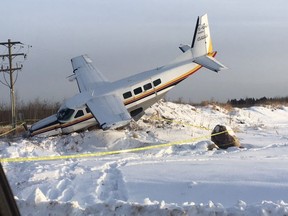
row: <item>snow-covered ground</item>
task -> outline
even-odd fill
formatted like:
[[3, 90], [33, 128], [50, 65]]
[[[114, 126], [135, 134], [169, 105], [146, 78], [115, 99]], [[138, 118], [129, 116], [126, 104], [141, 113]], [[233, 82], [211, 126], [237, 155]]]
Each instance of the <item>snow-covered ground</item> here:
[[[216, 106], [196, 107], [176, 104], [169, 102], [159, 102], [147, 111], [144, 117], [128, 129], [116, 131], [93, 131], [77, 134], [45, 138], [20, 139], [15, 141], [0, 140], [0, 158], [6, 158], [78, 155], [84, 156], [90, 153], [112, 151], [117, 153], [104, 156], [99, 156], [50, 160], [2, 163], [15, 196], [22, 215], [282, 215], [288, 215], [288, 107], [283, 106], [275, 107], [257, 107], [227, 110]], [[225, 150], [207, 150], [207, 146], [211, 143], [209, 135], [216, 124], [223, 124], [232, 128], [244, 148], [229, 148]], [[164, 143], [168, 146], [118, 154], [118, 150], [159, 145]]]

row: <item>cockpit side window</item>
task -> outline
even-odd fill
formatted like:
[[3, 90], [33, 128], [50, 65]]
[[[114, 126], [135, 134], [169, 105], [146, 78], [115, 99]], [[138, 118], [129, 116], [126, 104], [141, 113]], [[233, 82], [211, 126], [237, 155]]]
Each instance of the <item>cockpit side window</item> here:
[[83, 116], [84, 114], [83, 110], [80, 110], [76, 113], [75, 118], [77, 118]]
[[57, 119], [60, 120], [66, 121], [66, 120], [70, 119], [70, 118], [73, 114], [75, 110], [73, 109], [66, 108], [61, 110], [57, 113]]

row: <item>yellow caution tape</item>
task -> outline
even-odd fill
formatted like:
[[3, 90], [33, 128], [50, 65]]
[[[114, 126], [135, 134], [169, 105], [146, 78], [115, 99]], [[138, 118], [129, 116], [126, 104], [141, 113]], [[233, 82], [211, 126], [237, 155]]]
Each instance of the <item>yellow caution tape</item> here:
[[175, 145], [181, 145], [213, 136], [219, 135], [228, 132], [227, 130], [222, 132], [221, 132], [210, 135], [211, 134], [208, 135], [197, 137], [191, 139], [173, 142], [142, 147], [128, 149], [112, 151], [102, 152], [89, 153], [81, 154], [66, 155], [50, 156], [35, 157], [5, 158], [1, 158], [0, 160], [1, 164], [3, 162], [19, 162], [40, 161], [46, 161], [57, 160], [81, 158], [96, 157], [111, 155], [123, 153], [127, 153], [141, 151], [154, 149], [158, 148], [169, 147]]
[[[0, 137], [4, 136], [16, 130], [18, 128], [14, 128], [2, 134], [0, 134]], [[21, 126], [25, 124], [25, 122], [24, 122], [19, 125], [20, 126]]]
[[[46, 161], [57, 160], [86, 158], [91, 157], [97, 157], [111, 155], [125, 153], [135, 152], [149, 150], [159, 148], [169, 147], [175, 145], [181, 145], [206, 138], [222, 134], [228, 132], [228, 130], [221, 132], [198, 137], [196, 137], [191, 139], [172, 142], [169, 143], [159, 144], [149, 146], [134, 148], [121, 150], [111, 151], [102, 152], [88, 153], [83, 154], [63, 155], [52, 156], [32, 157], [8, 158], [0, 158], [0, 162], [19, 162], [40, 161]], [[185, 125], [202, 129], [207, 130], [211, 130], [208, 128], [203, 126], [199, 126], [187, 123], [184, 123], [180, 121], [178, 121], [162, 118], [155, 118], [154, 116], [153, 120], [163, 120], [169, 122], [173, 122], [179, 124]], [[15, 128], [5, 133], [0, 135], [0, 137], [12, 132], [13, 131], [17, 129]], [[24, 124], [26, 123], [22, 123], [20, 126]]]

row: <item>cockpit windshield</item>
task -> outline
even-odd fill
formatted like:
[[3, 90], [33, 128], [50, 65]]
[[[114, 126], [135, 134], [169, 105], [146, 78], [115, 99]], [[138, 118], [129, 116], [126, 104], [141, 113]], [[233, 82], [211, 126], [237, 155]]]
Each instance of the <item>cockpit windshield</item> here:
[[64, 108], [66, 109], [61, 109], [63, 110], [58, 111], [57, 115], [57, 119], [60, 120], [65, 121], [69, 119], [70, 119], [70, 118], [73, 114], [75, 110], [74, 109]]

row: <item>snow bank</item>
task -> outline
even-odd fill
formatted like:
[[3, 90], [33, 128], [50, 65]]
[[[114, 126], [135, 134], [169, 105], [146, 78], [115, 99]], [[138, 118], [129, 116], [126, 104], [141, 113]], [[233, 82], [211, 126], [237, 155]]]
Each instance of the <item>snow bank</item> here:
[[107, 203], [99, 203], [89, 206], [84, 209], [80, 208], [77, 202], [67, 203], [61, 203], [53, 201], [37, 203], [29, 203], [22, 201], [18, 201], [18, 205], [21, 210], [22, 215], [62, 215], [101, 215], [105, 216], [114, 215], [144, 215], [142, 216], [160, 215], [164, 216], [177, 215], [209, 216], [214, 215], [220, 216], [237, 215], [263, 215], [267, 216], [282, 215], [287, 215], [288, 211], [288, 203], [281, 201], [275, 203], [268, 201], [264, 201], [260, 204], [252, 205], [248, 205], [243, 201], [239, 201], [234, 207], [226, 208], [222, 205], [218, 203], [216, 204], [211, 201], [206, 204], [185, 203], [180, 206], [176, 204], [168, 204], [163, 201], [162, 202], [154, 201], [150, 201], [147, 197], [145, 204], [133, 203], [118, 201]]
[[[0, 140], [0, 158], [34, 157], [82, 154], [107, 151], [113, 151], [172, 143], [168, 147], [148, 149], [142, 151], [110, 155], [99, 157], [78, 158], [52, 161], [35, 161], [3, 163], [4, 168], [20, 209], [22, 215], [287, 215], [288, 173], [287, 167], [288, 157], [288, 107], [256, 107], [241, 109], [226, 110], [218, 106], [197, 107], [167, 102], [159, 102], [149, 109], [143, 118], [126, 130], [112, 131], [96, 131], [46, 138], [21, 139], [14, 141]], [[213, 127], [218, 124], [230, 126], [235, 132], [244, 148], [240, 149], [235, 147], [224, 150], [207, 150], [211, 143], [210, 136]]]

